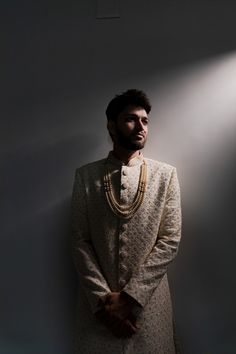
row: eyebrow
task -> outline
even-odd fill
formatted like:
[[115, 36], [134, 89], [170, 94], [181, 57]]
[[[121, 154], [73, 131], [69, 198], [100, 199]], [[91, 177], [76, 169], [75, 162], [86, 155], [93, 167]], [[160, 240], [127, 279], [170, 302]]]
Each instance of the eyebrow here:
[[148, 116], [142, 116], [140, 117], [139, 115], [130, 113], [126, 113], [128, 114], [124, 114], [124, 116], [129, 117], [138, 117], [148, 119]]

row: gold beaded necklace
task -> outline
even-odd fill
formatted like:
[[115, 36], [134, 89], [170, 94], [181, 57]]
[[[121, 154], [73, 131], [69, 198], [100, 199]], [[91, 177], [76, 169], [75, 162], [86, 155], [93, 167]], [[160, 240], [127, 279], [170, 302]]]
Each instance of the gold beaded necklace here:
[[110, 171], [107, 168], [104, 175], [104, 186], [106, 198], [109, 205], [112, 211], [119, 217], [126, 219], [132, 218], [141, 205], [143, 201], [146, 188], [147, 180], [147, 166], [145, 161], [144, 159], [140, 169], [140, 173], [138, 187], [135, 197], [131, 205], [123, 205], [119, 204], [115, 198], [112, 188], [111, 177]]

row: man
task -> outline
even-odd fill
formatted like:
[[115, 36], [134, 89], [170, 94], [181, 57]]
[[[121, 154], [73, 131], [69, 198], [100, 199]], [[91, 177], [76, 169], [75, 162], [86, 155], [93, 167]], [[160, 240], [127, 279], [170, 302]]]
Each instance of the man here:
[[151, 109], [150, 103], [144, 92], [132, 89], [112, 99], [106, 110], [108, 130], [113, 142], [113, 151], [104, 159], [76, 169], [72, 201], [73, 257], [78, 275], [78, 294], [75, 339], [75, 354], [82, 354], [171, 354], [176, 353], [173, 324], [172, 308], [167, 276], [168, 265], [176, 256], [181, 235], [181, 215], [179, 186], [175, 167], [165, 163], [145, 158], [141, 152], [146, 142], [148, 131], [148, 115]]

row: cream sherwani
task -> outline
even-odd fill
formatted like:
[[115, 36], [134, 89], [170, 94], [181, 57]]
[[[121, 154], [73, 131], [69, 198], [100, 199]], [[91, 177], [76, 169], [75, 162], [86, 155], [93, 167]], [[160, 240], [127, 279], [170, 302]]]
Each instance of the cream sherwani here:
[[[177, 177], [176, 168], [165, 163], [145, 158], [147, 166], [147, 187], [142, 205], [131, 219], [127, 220], [117, 217], [110, 208], [106, 200], [103, 178], [107, 166], [111, 173], [112, 185], [117, 199], [123, 204], [131, 204], [136, 193], [139, 179], [140, 167], [143, 159], [142, 155], [133, 159], [126, 165], [109, 153], [108, 158], [81, 167], [76, 170], [72, 200], [73, 257], [78, 275], [78, 287], [75, 336], [75, 354], [175, 354], [175, 345], [173, 337], [172, 307], [167, 276], [168, 266], [176, 256], [181, 235], [181, 214], [179, 185]], [[129, 339], [118, 339], [93, 315], [98, 309], [98, 299], [110, 292], [116, 292], [121, 290], [125, 291], [141, 305], [137, 307], [138, 324], [140, 328], [137, 333]]]

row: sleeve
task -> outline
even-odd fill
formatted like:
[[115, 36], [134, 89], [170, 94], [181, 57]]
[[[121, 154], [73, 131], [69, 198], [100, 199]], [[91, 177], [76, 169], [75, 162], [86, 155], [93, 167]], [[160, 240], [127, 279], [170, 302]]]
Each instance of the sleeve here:
[[144, 262], [126, 285], [123, 290], [125, 292], [132, 297], [143, 307], [147, 304], [155, 289], [161, 281], [167, 270], [168, 266], [173, 260], [178, 252], [178, 248], [181, 236], [181, 212], [180, 189], [176, 169], [174, 166], [170, 179], [166, 195], [165, 202], [156, 243], [151, 252]]
[[73, 260], [79, 279], [79, 280], [86, 295], [91, 308], [92, 313], [95, 313], [99, 308], [100, 298], [106, 295], [110, 290], [97, 261], [96, 256], [90, 237], [88, 218], [88, 214], [86, 199], [87, 198], [84, 184], [81, 177], [78, 168], [75, 174], [75, 178], [73, 188], [71, 206], [72, 241], [72, 254]]

